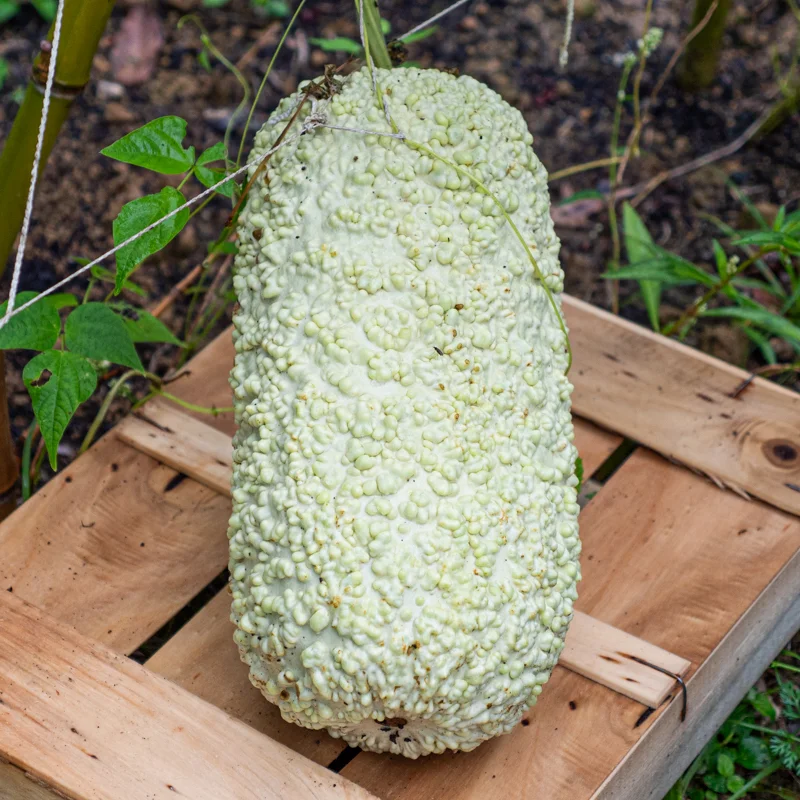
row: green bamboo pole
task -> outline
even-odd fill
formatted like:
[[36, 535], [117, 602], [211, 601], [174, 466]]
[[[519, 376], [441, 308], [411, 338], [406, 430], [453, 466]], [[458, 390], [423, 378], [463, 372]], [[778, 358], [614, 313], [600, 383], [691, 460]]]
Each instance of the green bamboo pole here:
[[[41, 49], [34, 62], [26, 92], [0, 157], [0, 185], [3, 189], [2, 213], [0, 217], [0, 277], [4, 273], [15, 241], [22, 225], [43, 104], [43, 98], [49, 65], [49, 47]], [[40, 163], [40, 175], [73, 102], [88, 81], [94, 56], [113, 6], [113, 0], [64, 0], [61, 39]], [[19, 471], [14, 444], [10, 431], [3, 355], [0, 351], [0, 520], [11, 513], [16, 504], [15, 488]], [[52, 26], [47, 41], [52, 42], [53, 30]]]
[[[43, 95], [49, 63], [49, 48], [43, 48], [36, 57], [26, 92], [0, 157], [0, 184], [3, 188], [3, 212], [0, 216], [0, 276], [4, 272], [13, 246], [22, 224], [43, 101]], [[95, 52], [113, 6], [113, 0], [65, 0], [60, 45], [47, 126], [44, 138], [40, 172], [45, 165], [62, 125], [68, 116], [72, 103], [88, 81]], [[52, 41], [52, 27], [48, 36], [48, 42]]]
[[[679, 85], [685, 90], [692, 91], [707, 88], [713, 81], [716, 75], [727, 17], [731, 4], [730, 0], [717, 0], [717, 6], [704, 28], [688, 43], [677, 76]], [[711, 9], [714, 0], [695, 0], [694, 10], [689, 30], [694, 30], [704, 19]]]
[[392, 65], [380, 24], [380, 15], [377, 0], [356, 0], [357, 9], [363, 9], [364, 23], [369, 46], [369, 53], [375, 66], [379, 68], [391, 69]]

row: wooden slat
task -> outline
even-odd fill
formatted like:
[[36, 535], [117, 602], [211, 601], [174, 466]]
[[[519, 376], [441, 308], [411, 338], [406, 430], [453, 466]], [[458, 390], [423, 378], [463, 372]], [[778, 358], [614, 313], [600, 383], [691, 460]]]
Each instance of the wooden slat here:
[[759, 378], [738, 396], [731, 396], [748, 374], [737, 368], [623, 320], [573, 298], [563, 298], [575, 359], [570, 375], [575, 387], [573, 398], [575, 412], [734, 487], [798, 515], [800, 511], [800, 395]]
[[764, 591], [747, 613], [741, 617], [695, 675], [689, 686], [689, 701], [692, 712], [688, 724], [681, 722], [675, 704], [656, 720], [646, 736], [630, 750], [593, 796], [592, 800], [660, 800], [693, 760], [699, 751], [727, 718], [747, 691], [800, 627], [800, 550]]
[[[787, 608], [784, 594], [776, 593], [772, 579], [792, 560], [800, 546], [800, 521], [759, 502], [746, 501], [647, 451], [636, 451], [581, 514], [584, 580], [579, 588], [578, 609], [700, 665], [707, 659], [758, 598], [761, 611], [749, 628], [757, 643], [765, 641]], [[419, 761], [360, 753], [341, 773], [385, 799], [424, 800], [435, 797], [443, 800], [490, 797], [565, 800], [640, 800], [651, 795], [645, 764], [663, 763], [669, 752], [661, 746], [700, 728], [715, 687], [724, 687], [742, 669], [735, 653], [711, 661], [703, 682], [688, 678], [692, 694], [688, 719], [674, 736], [650, 740], [647, 732], [673, 723], [679, 703], [668, 704], [669, 717], [657, 711], [642, 723], [643, 706], [558, 666], [526, 725], [468, 754], [445, 755]], [[620, 777], [618, 787], [596, 792], [628, 757], [625, 774], [636, 776], [632, 782]], [[762, 666], [769, 654], [748, 646], [747, 650]], [[693, 738], [694, 755], [703, 741]]]
[[0, 598], [0, 749], [5, 759], [63, 795], [82, 800], [132, 800], [139, 798], [172, 800], [176, 795], [197, 800], [256, 800], [369, 798], [371, 794], [269, 739], [139, 665], [86, 638], [32, 606], [4, 592]]
[[277, 707], [264, 699], [248, 680], [248, 668], [240, 659], [233, 638], [234, 627], [230, 621], [230, 594], [223, 590], [146, 662], [146, 666], [293, 750], [323, 765], [330, 764], [345, 748], [345, 743], [331, 737], [323, 731], [311, 731], [285, 722], [281, 717]]
[[576, 610], [569, 630], [564, 649], [559, 658], [560, 665], [643, 704], [652, 707], [659, 707], [675, 688], [675, 680], [669, 676], [643, 664], [635, 659], [641, 659], [681, 677], [685, 676], [691, 667], [689, 661]]
[[144, 453], [181, 472], [219, 493], [229, 496], [232, 466], [232, 443], [229, 435], [190, 415], [174, 404], [161, 400], [155, 400], [148, 403], [139, 411], [130, 415], [117, 426], [116, 431], [121, 440]]
[[[0, 591], [11, 591], [120, 652], [132, 652], [225, 568], [227, 561], [226, 529], [231, 507], [227, 499], [119, 442], [114, 430], [41, 489], [0, 526]], [[231, 346], [223, 334], [189, 363], [186, 376], [173, 383], [170, 390], [194, 403], [230, 405], [230, 389], [225, 380], [229, 366], [223, 360]], [[230, 415], [206, 418], [208, 423], [220, 427], [230, 426]]]

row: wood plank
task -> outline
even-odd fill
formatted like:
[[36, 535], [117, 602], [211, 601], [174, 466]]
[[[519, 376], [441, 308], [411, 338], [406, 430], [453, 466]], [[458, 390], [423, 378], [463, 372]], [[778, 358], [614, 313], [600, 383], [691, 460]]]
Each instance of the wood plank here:
[[[132, 652], [225, 568], [227, 561], [226, 529], [230, 510], [230, 501], [124, 444], [113, 430], [41, 489], [0, 525], [0, 591], [11, 591], [120, 652]], [[231, 337], [226, 331], [192, 359], [169, 390], [191, 403], [224, 407], [232, 401], [227, 379]], [[198, 415], [204, 422], [231, 434], [232, 413], [218, 416]]]
[[73, 629], [8, 593], [0, 593], [0, 752], [5, 760], [31, 774], [37, 781], [70, 798], [99, 800], [172, 799], [177, 795], [202, 800], [257, 798], [263, 800], [370, 798], [369, 793], [273, 741], [143, 667], [78, 634]]
[[[800, 521], [759, 502], [749, 502], [716, 487], [688, 471], [644, 450], [633, 453], [581, 515], [584, 578], [579, 590], [578, 609], [700, 665], [712, 654], [760, 595], [764, 609], [775, 603], [776, 612], [750, 627], [756, 640], [763, 643], [785, 607], [769, 585], [800, 548]], [[515, 799], [586, 800], [590, 798], [637, 800], [653, 796], [647, 771], [640, 764], [665, 761], [668, 750], [660, 749], [657, 739], [652, 749], [645, 734], [659, 723], [663, 708], [642, 721], [643, 706], [558, 666], [537, 705], [513, 734], [483, 745], [471, 753], [436, 756], [418, 762], [366, 753], [358, 755], [341, 773], [383, 798], [410, 800], [501, 797]], [[714, 665], [714, 676], [706, 682], [688, 680], [693, 693], [686, 726], [700, 724], [706, 710], [704, 699], [733, 679], [741, 668], [736, 655], [731, 653]], [[637, 754], [625, 773], [636, 776], [621, 795], [612, 787], [602, 795], [596, 792], [638, 742]], [[670, 715], [678, 713], [674, 700], [666, 707]]]
[[[660, 800], [693, 760], [704, 745], [714, 734], [747, 691], [800, 627], [800, 550], [763, 592], [747, 614], [743, 615], [698, 671], [689, 685], [690, 715], [687, 722], [680, 723], [676, 705], [659, 717], [648, 732], [622, 760], [593, 796], [592, 800]], [[730, 669], [731, 665], [738, 665], [738, 671]]]
[[0, 526], [0, 590], [12, 592], [121, 652], [131, 652], [222, 571], [227, 560], [226, 528], [230, 510], [229, 500], [119, 442], [113, 431], [56, 477]]
[[346, 747], [345, 743], [331, 737], [324, 731], [311, 731], [286, 722], [281, 717], [277, 707], [262, 698], [258, 690], [249, 682], [247, 665], [241, 662], [233, 637], [234, 627], [230, 620], [230, 593], [222, 591], [145, 663], [147, 667], [295, 751], [323, 765], [331, 763]]
[[746, 372], [568, 296], [563, 297], [575, 360], [570, 375], [575, 387], [573, 402], [576, 413], [633, 439], [666, 456], [686, 464], [740, 491], [745, 491], [794, 514], [800, 514], [800, 395], [759, 377], [736, 398], [731, 395], [747, 376]]
[[153, 400], [145, 405], [142, 409], [121, 421], [115, 431], [123, 442], [185, 474], [218, 493], [229, 496], [232, 467], [232, 443], [229, 435], [192, 416], [173, 403], [161, 400]]
[[676, 681], [671, 677], [634, 659], [641, 659], [681, 677], [685, 676], [691, 667], [689, 661], [576, 610], [558, 664], [568, 669], [647, 706], [659, 707], [675, 689]]

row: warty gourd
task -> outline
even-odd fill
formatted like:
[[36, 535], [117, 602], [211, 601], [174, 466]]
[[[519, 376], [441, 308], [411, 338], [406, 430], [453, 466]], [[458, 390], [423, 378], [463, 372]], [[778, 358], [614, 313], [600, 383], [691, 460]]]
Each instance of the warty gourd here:
[[[234, 283], [239, 305], [235, 315], [235, 364], [231, 376], [238, 428], [234, 441], [233, 510], [228, 533], [235, 638], [252, 680], [288, 721], [342, 738], [351, 745], [413, 757], [450, 748], [464, 751], [513, 728], [542, 691], [563, 646], [579, 579], [578, 509], [565, 332], [526, 252], [497, 203], [470, 178], [479, 178], [517, 225], [558, 305], [563, 279], [549, 207], [547, 179], [522, 116], [486, 86], [469, 77], [413, 68], [375, 71], [396, 129], [440, 155], [436, 159], [404, 140], [362, 131], [390, 131], [366, 68], [343, 79], [336, 92], [316, 110], [332, 125], [358, 129], [361, 133], [316, 127], [275, 152], [253, 185], [239, 221]], [[302, 86], [257, 134], [253, 156], [271, 149], [302, 96]], [[293, 125], [306, 121], [311, 104], [306, 102]]]

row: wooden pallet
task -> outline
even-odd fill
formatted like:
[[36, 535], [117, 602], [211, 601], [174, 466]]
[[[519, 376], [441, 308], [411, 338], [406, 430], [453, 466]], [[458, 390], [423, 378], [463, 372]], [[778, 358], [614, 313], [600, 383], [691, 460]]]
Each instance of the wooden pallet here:
[[[143, 666], [127, 658], [223, 572], [227, 559], [231, 417], [191, 418], [173, 406], [147, 405], [140, 417], [130, 417], [71, 465], [0, 526], [0, 670], [0, 798], [232, 798], [510, 798], [658, 800], [800, 623], [800, 397], [758, 378], [739, 392], [745, 373], [566, 297], [565, 308], [576, 358], [572, 373], [577, 443], [590, 476], [629, 439], [639, 443], [581, 513], [584, 580], [565, 655], [538, 704], [514, 732], [468, 753], [433, 756], [416, 761], [349, 750], [326, 734], [288, 726], [250, 684], [232, 641], [228, 594], [221, 590], [184, 625], [173, 624], [158, 635], [165, 642]], [[224, 334], [193, 360], [173, 390], [192, 403], [229, 405], [227, 375], [233, 357], [229, 334]], [[680, 693], [674, 680], [620, 654], [635, 655], [687, 677], [688, 714], [682, 723]]]

